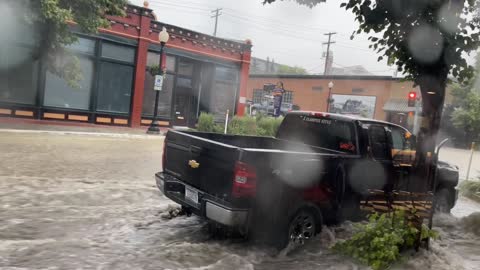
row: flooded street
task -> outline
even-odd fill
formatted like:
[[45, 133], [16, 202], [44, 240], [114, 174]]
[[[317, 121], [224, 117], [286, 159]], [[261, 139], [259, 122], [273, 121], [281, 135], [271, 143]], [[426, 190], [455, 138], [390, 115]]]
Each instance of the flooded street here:
[[[278, 255], [272, 249], [256, 246], [240, 239], [220, 240], [211, 238], [203, 221], [195, 217], [180, 216], [172, 219], [164, 218], [176, 205], [160, 194], [155, 185], [153, 174], [160, 170], [163, 139], [153, 137], [143, 138], [27, 133], [8, 133], [0, 132], [0, 269], [7, 269], [305, 269], [364, 269], [353, 261], [333, 253], [328, 249], [332, 243], [349, 235], [352, 225], [348, 223], [336, 228], [325, 229], [314, 243], [288, 256]], [[453, 212], [454, 216], [438, 216], [435, 221], [442, 238], [433, 242], [431, 251], [422, 251], [402, 264], [396, 265], [394, 269], [480, 269], [480, 216], [475, 221], [472, 212], [480, 212], [479, 204], [461, 197]]]

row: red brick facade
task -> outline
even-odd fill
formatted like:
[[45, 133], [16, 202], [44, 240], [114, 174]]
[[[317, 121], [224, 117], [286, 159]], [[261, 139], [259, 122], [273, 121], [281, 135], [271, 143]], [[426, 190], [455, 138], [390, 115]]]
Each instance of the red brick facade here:
[[414, 91], [413, 83], [390, 77], [382, 76], [330, 76], [308, 75], [288, 75], [270, 76], [254, 75], [249, 78], [247, 89], [247, 98], [252, 101], [254, 89], [262, 89], [264, 84], [271, 83], [283, 82], [285, 89], [293, 92], [293, 104], [299, 105], [301, 110], [323, 111], [327, 111], [327, 101], [329, 93], [328, 83], [333, 81], [334, 85], [331, 92], [333, 94], [338, 94], [368, 96], [375, 96], [376, 100], [374, 114], [374, 119], [386, 120], [386, 113], [383, 108], [389, 99], [393, 97], [402, 97], [406, 99], [409, 91]]

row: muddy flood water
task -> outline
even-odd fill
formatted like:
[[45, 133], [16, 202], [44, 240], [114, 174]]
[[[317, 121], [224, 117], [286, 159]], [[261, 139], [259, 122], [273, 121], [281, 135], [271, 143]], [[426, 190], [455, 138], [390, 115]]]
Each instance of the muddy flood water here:
[[[239, 239], [221, 240], [212, 238], [207, 232], [206, 224], [200, 218], [181, 216], [171, 219], [165, 218], [169, 210], [178, 207], [159, 193], [154, 183], [153, 173], [160, 170], [162, 142], [159, 138], [140, 138], [28, 133], [9, 133], [0, 131], [0, 269], [304, 269], [368, 269], [351, 260], [334, 253], [328, 248], [336, 241], [346, 238], [352, 231], [352, 224], [346, 223], [334, 228], [325, 228], [313, 243], [288, 255], [279, 254], [269, 248], [257, 246]], [[433, 242], [431, 250], [405, 255], [409, 259], [393, 267], [395, 269], [480, 269], [480, 204], [461, 197], [452, 215], [437, 216], [434, 223], [442, 238]]]

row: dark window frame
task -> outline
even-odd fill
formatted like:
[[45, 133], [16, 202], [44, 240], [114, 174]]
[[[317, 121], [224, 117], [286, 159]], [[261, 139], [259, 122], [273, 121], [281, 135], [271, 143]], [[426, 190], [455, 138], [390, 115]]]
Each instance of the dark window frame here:
[[[165, 60], [167, 56], [173, 56], [175, 61], [175, 69], [174, 71], [168, 70], [167, 69], [165, 73], [168, 75], [173, 75], [173, 82], [171, 98], [170, 105], [170, 117], [158, 116], [158, 120], [169, 121], [169, 122], [173, 121], [173, 107], [172, 105], [174, 101], [174, 96], [176, 85], [177, 70], [178, 64], [178, 58], [182, 56], [173, 55], [169, 53], [164, 49], [163, 53], [165, 54]], [[151, 114], [144, 113], [142, 109], [142, 118], [151, 119], [153, 119], [153, 113]], [[149, 48], [147, 52], [151, 52], [160, 54], [160, 50], [159, 49], [157, 50], [153, 48]], [[148, 70], [148, 65], [146, 68], [146, 72], [150, 72]]]
[[[116, 42], [110, 40], [106, 40], [99, 38], [97, 41], [96, 49], [95, 76], [94, 102], [91, 105], [91, 109], [90, 111], [93, 116], [91, 121], [95, 121], [95, 115], [99, 114], [104, 115], [130, 116], [131, 116], [133, 103], [133, 97], [136, 74], [136, 66], [138, 55], [137, 51], [138, 45], [134, 45], [126, 43]], [[131, 93], [130, 100], [129, 109], [127, 113], [100, 111], [97, 110], [98, 101], [100, 76], [101, 69], [100, 67], [102, 62], [106, 62], [116, 64], [124, 65], [133, 67], [133, 75], [131, 89]], [[127, 46], [131, 47], [135, 49], [135, 54], [134, 58], [133, 63], [123, 61], [115, 59], [107, 58], [101, 56], [102, 54], [103, 42], [112, 43], [118, 45]]]
[[42, 103], [39, 105], [44, 108], [54, 110], [76, 111], [81, 112], [89, 112], [91, 108], [92, 96], [94, 93], [96, 66], [95, 57], [91, 56], [92, 55], [78, 54], [74, 54], [77, 58], [82, 58], [93, 61], [92, 62], [92, 76], [90, 84], [90, 91], [88, 108], [86, 109], [71, 108], [59, 107], [47, 105], [45, 105], [45, 99], [47, 83], [47, 70], [45, 70], [44, 89], [43, 88], [42, 99]]
[[[41, 103], [39, 103], [39, 97], [42, 93], [42, 88], [41, 86], [43, 82], [43, 74], [44, 66], [43, 59], [38, 59], [36, 77], [31, 79], [36, 80], [36, 83], [33, 90], [35, 91], [34, 98], [34, 103], [22, 103], [7, 101], [0, 101], [0, 104], [5, 105], [8, 107], [16, 107], [17, 104], [19, 107], [28, 108], [37, 108], [37, 109], [41, 107]], [[32, 45], [25, 42], [15, 40], [8, 44], [11, 47], [17, 47], [28, 48], [26, 49], [32, 48]]]
[[236, 115], [238, 107], [238, 103], [240, 92], [241, 71], [240, 67], [236, 65], [230, 65], [219, 63], [214, 63], [214, 68], [212, 80], [212, 88], [215, 83], [215, 81], [226, 82], [231, 82], [227, 80], [217, 80], [215, 79], [216, 75], [216, 71], [217, 67], [222, 67], [226, 68], [233, 69], [236, 71], [236, 81], [232, 84], [235, 88], [234, 94], [235, 93], [234, 99], [233, 110], [231, 113], [231, 116]]

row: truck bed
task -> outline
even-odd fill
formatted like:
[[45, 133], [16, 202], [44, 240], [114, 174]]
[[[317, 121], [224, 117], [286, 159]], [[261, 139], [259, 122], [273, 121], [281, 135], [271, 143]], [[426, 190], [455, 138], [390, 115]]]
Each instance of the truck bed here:
[[244, 148], [250, 151], [261, 150], [259, 151], [272, 150], [280, 150], [296, 152], [321, 153], [329, 153], [342, 154], [342, 152], [332, 150], [318, 147], [308, 146], [304, 144], [287, 141], [271, 137], [253, 136], [230, 135], [224, 134], [200, 132], [191, 132], [182, 132], [183, 134], [187, 134], [209, 140], [213, 142], [220, 143], [232, 146], [239, 148]]
[[[231, 194], [235, 164], [240, 161], [250, 164], [256, 168], [259, 179], [270, 179], [271, 174], [275, 173], [280, 176], [285, 175], [285, 179], [292, 179], [292, 172], [302, 181], [307, 183], [318, 179], [324, 168], [318, 164], [325, 164], [326, 168], [329, 159], [346, 154], [340, 152], [309, 146], [299, 143], [295, 143], [268, 137], [228, 135], [198, 132], [169, 131], [166, 136], [164, 172], [192, 187], [222, 200], [231, 201]], [[199, 164], [196, 169], [194, 164]]]

